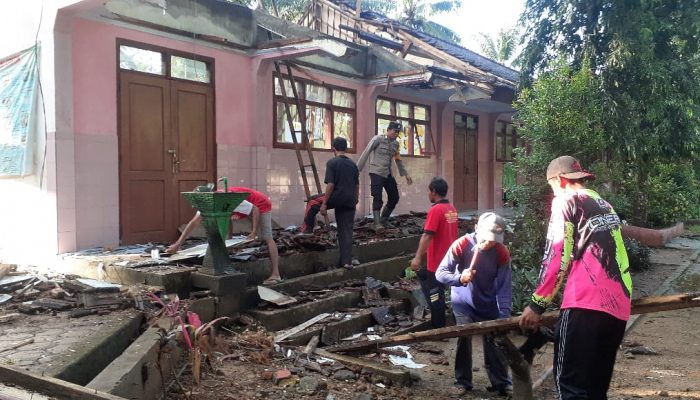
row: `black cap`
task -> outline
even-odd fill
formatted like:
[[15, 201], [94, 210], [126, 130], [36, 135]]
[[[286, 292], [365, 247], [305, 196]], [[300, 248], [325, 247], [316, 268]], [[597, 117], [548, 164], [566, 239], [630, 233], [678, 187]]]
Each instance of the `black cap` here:
[[390, 129], [398, 131], [402, 131], [403, 127], [400, 121], [391, 121], [388, 125], [387, 129]]

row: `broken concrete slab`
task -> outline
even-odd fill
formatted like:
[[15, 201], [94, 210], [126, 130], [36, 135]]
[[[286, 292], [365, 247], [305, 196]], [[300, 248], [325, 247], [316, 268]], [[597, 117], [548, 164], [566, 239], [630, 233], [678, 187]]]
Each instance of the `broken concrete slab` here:
[[86, 385], [87, 388], [104, 392], [124, 398], [139, 400], [147, 400], [158, 398], [162, 391], [163, 383], [160, 369], [165, 372], [171, 371], [179, 362], [182, 356], [182, 351], [176, 346], [171, 346], [161, 352], [161, 336], [156, 328], [151, 328], [138, 337], [128, 348]]
[[296, 299], [292, 297], [276, 291], [267, 287], [258, 285], [257, 288], [260, 299], [274, 304], [280, 306], [282, 306], [297, 303]]

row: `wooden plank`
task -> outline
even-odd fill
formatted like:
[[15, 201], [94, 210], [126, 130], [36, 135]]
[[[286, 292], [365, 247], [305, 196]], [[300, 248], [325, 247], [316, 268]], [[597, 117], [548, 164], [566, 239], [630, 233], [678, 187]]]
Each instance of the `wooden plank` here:
[[[519, 327], [519, 317], [512, 317], [506, 319], [486, 321], [424, 331], [364, 342], [332, 346], [325, 348], [330, 351], [347, 352], [367, 351], [377, 348], [419, 342], [472, 335], [479, 335], [493, 332], [504, 333]], [[687, 293], [685, 294], [642, 298], [632, 302], [632, 314], [641, 314], [653, 312], [675, 310], [696, 307], [700, 307], [700, 293]], [[552, 311], [542, 315], [541, 325], [553, 325], [558, 317], [559, 311]]]
[[347, 365], [351, 365], [370, 370], [373, 374], [380, 375], [389, 379], [394, 382], [404, 385], [409, 385], [411, 382], [410, 372], [402, 368], [399, 368], [379, 363], [350, 356], [332, 353], [322, 349], [316, 349], [314, 353], [319, 356], [335, 360]]
[[331, 315], [328, 313], [322, 313], [311, 319], [305, 322], [294, 327], [284, 331], [275, 337], [275, 343], [279, 342], [311, 326]]
[[25, 389], [38, 392], [42, 394], [49, 395], [53, 398], [65, 400], [124, 400], [123, 398], [89, 389], [84, 388], [84, 387], [51, 377], [41, 376], [35, 374], [15, 367], [4, 365], [0, 365], [0, 381], [14, 384]]
[[303, 353], [308, 355], [313, 354], [317, 347], [320, 341], [320, 335], [316, 335], [312, 337], [312, 338], [308, 343], [303, 350]]

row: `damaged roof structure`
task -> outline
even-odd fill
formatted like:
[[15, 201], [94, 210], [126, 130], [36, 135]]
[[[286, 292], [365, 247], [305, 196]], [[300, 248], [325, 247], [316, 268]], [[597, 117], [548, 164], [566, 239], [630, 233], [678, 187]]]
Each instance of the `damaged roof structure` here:
[[[16, 27], [17, 44], [8, 55], [40, 41], [39, 66], [46, 125], [39, 109], [32, 119], [32, 136], [26, 145], [35, 147], [32, 173], [0, 180], [0, 189], [12, 194], [0, 200], [0, 217], [8, 222], [0, 229], [0, 258], [13, 262], [49, 262], [58, 254], [93, 248], [152, 242], [170, 243], [195, 212], [179, 193], [224, 176], [237, 185], [265, 192], [273, 203], [273, 219], [281, 226], [300, 225], [307, 197], [292, 140], [301, 124], [298, 120], [291, 130], [284, 118], [284, 104], [291, 102], [280, 92], [275, 63], [289, 64], [299, 86], [309, 139], [320, 174], [331, 155], [330, 143], [336, 135], [348, 138], [350, 154], [356, 157], [375, 134], [384, 132], [389, 120], [401, 120], [406, 128], [400, 137], [402, 158], [416, 184], [404, 187], [396, 213], [419, 212], [430, 207], [423, 190], [433, 176], [443, 176], [450, 185], [453, 201], [459, 210], [495, 209], [504, 206], [502, 175], [518, 136], [511, 121], [517, 72], [460, 47], [434, 38], [373, 13], [354, 14], [343, 2], [310, 1], [308, 11], [298, 24], [228, 2], [216, 0], [60, 0], [43, 9], [24, 6], [35, 23]], [[371, 206], [368, 177], [362, 173], [359, 214], [368, 213]], [[41, 235], [30, 243], [21, 238], [38, 236], [31, 227], [40, 227]]]

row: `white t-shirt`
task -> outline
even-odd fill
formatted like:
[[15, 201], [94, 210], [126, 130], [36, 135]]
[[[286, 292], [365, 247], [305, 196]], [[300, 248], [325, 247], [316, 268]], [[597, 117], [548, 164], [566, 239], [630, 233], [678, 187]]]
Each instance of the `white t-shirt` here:
[[252, 212], [253, 208], [253, 204], [245, 200], [244, 199], [234, 210], [234, 212], [241, 213], [241, 214], [250, 215]]

